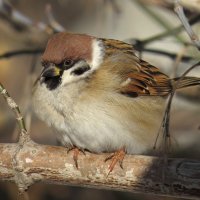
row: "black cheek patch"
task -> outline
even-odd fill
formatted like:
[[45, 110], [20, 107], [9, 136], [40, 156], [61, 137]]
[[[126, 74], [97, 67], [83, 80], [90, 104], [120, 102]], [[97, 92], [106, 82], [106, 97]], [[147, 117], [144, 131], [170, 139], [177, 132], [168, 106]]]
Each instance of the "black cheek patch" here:
[[81, 75], [87, 71], [91, 69], [89, 65], [85, 65], [87, 66], [83, 66], [79, 68], [78, 68], [71, 72], [71, 74], [78, 76]]

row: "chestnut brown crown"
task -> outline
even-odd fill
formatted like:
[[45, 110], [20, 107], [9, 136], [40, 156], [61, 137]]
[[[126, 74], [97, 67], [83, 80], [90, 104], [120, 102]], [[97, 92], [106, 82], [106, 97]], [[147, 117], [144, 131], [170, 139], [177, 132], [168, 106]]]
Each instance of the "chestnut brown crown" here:
[[86, 60], [91, 60], [92, 58], [92, 41], [94, 37], [88, 35], [82, 34], [75, 34], [64, 32], [56, 34], [54, 36], [50, 38], [47, 45], [44, 53], [41, 59], [45, 62], [51, 62], [57, 64], [61, 63], [62, 61], [66, 59], [77, 60], [81, 59]]

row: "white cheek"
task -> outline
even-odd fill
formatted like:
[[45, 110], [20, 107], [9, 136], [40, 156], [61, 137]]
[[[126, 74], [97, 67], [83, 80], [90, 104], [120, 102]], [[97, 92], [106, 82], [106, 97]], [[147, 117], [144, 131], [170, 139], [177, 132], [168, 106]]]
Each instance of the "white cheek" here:
[[92, 70], [87, 71], [81, 75], [76, 75], [71, 72], [81, 67], [81, 65], [85, 65], [84, 64], [83, 62], [80, 62], [76, 64], [71, 68], [69, 69], [64, 71], [62, 77], [61, 86], [67, 85], [67, 84], [75, 82], [88, 76], [92, 71]]
[[102, 42], [98, 40], [95, 39], [92, 44], [92, 50], [93, 48], [92, 55], [92, 62], [91, 60], [90, 66], [91, 66], [93, 71], [97, 69], [98, 69], [101, 64], [103, 60], [104, 55], [103, 51], [104, 53], [103, 48], [104, 50]]
[[103, 60], [104, 54], [103, 48], [104, 49], [103, 45], [101, 41], [95, 39], [92, 43], [92, 47], [93, 51], [92, 52], [92, 60], [89, 62], [87, 63], [90, 65], [91, 69], [81, 75], [75, 75], [72, 73], [71, 72], [85, 64], [85, 63], [80, 62], [76, 64], [76, 65], [69, 69], [64, 71], [63, 76], [62, 74], [62, 79], [61, 86], [67, 85], [67, 84], [78, 81], [79, 80], [83, 79], [88, 76], [99, 68]]
[[65, 85], [72, 82], [76, 80], [77, 76], [76, 78], [72, 73], [71, 75], [71, 70], [66, 70], [63, 72], [61, 86]]

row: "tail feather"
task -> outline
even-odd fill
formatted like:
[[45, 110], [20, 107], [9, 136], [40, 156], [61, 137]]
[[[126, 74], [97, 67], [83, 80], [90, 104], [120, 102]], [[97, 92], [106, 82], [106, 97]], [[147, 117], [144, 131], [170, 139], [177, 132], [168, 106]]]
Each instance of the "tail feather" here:
[[179, 89], [188, 87], [198, 85], [200, 85], [200, 78], [196, 77], [184, 77], [182, 80], [181, 77], [177, 77], [179, 78], [174, 78], [173, 81], [172, 85], [173, 84], [174, 86], [174, 83], [177, 84], [176, 89]]

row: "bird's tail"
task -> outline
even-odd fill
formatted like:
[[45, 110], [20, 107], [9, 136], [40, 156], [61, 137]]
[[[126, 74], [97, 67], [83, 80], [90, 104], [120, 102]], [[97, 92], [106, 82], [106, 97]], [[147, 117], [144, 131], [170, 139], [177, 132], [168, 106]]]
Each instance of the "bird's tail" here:
[[198, 85], [200, 85], [200, 78], [196, 77], [184, 77], [183, 79], [180, 77], [176, 78], [174, 78], [173, 81], [176, 85], [177, 83], [176, 88], [177, 89], [179, 89], [188, 87]]

